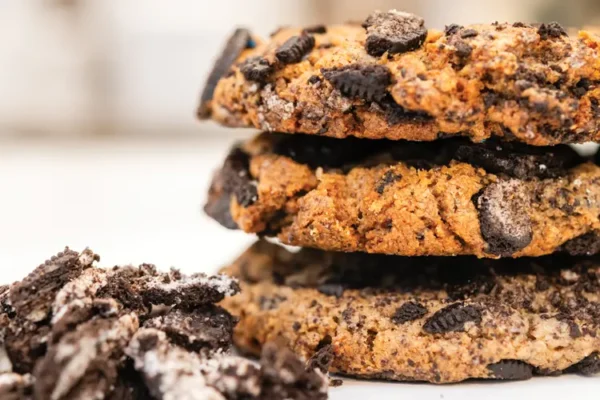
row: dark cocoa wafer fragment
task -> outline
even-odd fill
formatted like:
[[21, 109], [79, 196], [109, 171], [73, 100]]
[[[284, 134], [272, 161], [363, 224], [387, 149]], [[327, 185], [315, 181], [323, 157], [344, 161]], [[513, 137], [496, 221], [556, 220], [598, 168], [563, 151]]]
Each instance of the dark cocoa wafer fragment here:
[[248, 48], [254, 48], [254, 43], [250, 33], [247, 29], [237, 28], [228, 40], [223, 51], [213, 68], [208, 77], [201, 95], [200, 104], [197, 114], [199, 118], [204, 119], [211, 117], [210, 101], [212, 100], [215, 89], [220, 79], [228, 72], [230, 68], [244, 50]]
[[307, 165], [312, 168], [316, 168], [321, 167], [325, 169], [336, 168], [341, 168], [359, 162], [370, 155], [375, 151], [383, 146], [390, 145], [385, 141], [374, 141], [370, 140], [366, 141], [359, 139], [350, 137], [342, 140], [331, 138], [297, 134], [293, 135], [274, 133], [272, 138], [274, 138], [272, 152], [282, 156], [288, 157], [296, 162]]
[[99, 257], [87, 248], [81, 254], [68, 248], [62, 252], [57, 254], [38, 267], [25, 278], [11, 286], [9, 296], [12, 306], [20, 316], [33, 322], [39, 322], [48, 318], [51, 311], [53, 302], [57, 293], [65, 284], [79, 276], [85, 269], [90, 267]]
[[247, 80], [256, 82], [262, 84], [264, 84], [275, 70], [274, 66], [266, 59], [263, 57], [252, 57], [244, 61], [244, 62], [240, 68], [240, 70], [244, 76]]
[[291, 399], [304, 400], [312, 400], [327, 399], [327, 390], [328, 382], [325, 376], [320, 370], [308, 368], [294, 353], [273, 343], [268, 343], [263, 346], [260, 360], [261, 370], [261, 398], [277, 400]]
[[419, 303], [410, 301], [412, 302], [407, 302], [398, 307], [395, 312], [390, 319], [396, 324], [401, 324], [418, 319], [426, 315], [428, 311], [426, 307]]
[[582, 360], [572, 366], [567, 371], [581, 374], [587, 376], [594, 375], [600, 373], [600, 352], [594, 352]]
[[302, 33], [301, 35], [291, 37], [276, 50], [275, 55], [278, 61], [283, 64], [292, 64], [300, 62], [304, 56], [310, 52], [314, 48], [315, 42], [314, 37], [306, 33]]
[[488, 245], [487, 251], [492, 254], [502, 256], [509, 256], [526, 247], [532, 241], [532, 227], [528, 212], [529, 200], [520, 182], [514, 179], [497, 181], [487, 186], [476, 200], [476, 206], [479, 212], [480, 227], [482, 236]]
[[412, 14], [393, 10], [386, 12], [375, 12], [368, 17], [362, 25], [367, 31], [367, 38], [365, 48], [368, 54], [377, 58], [385, 53], [391, 54], [402, 53], [418, 49], [422, 46], [427, 36], [427, 29], [422, 18]]
[[165, 332], [171, 342], [190, 351], [199, 352], [209, 352], [219, 350], [226, 351], [230, 348], [232, 341], [232, 332], [236, 321], [230, 314], [220, 307], [213, 305], [207, 305], [188, 311], [175, 309], [162, 316], [155, 317], [145, 322], [143, 326], [146, 328], [153, 328], [161, 330]]
[[258, 194], [255, 184], [252, 182], [249, 170], [249, 155], [238, 148], [234, 148], [227, 157], [221, 170], [223, 182], [223, 192], [231, 194], [235, 196], [239, 205], [243, 207], [247, 207], [251, 205], [257, 200]]
[[541, 23], [538, 29], [538, 33], [542, 40], [555, 39], [568, 35], [567, 31], [557, 22], [553, 22], [549, 23]]
[[536, 177], [542, 179], [552, 178], [565, 175], [569, 169], [584, 162], [584, 159], [571, 148], [563, 145], [548, 147], [537, 147], [508, 142], [502, 142], [496, 139], [491, 139], [481, 144], [469, 143], [459, 144], [454, 154], [454, 159], [465, 162], [484, 169], [490, 173], [501, 174], [520, 179], [528, 179]]
[[[318, 348], [316, 352], [310, 358], [307, 363], [307, 368], [310, 370], [314, 370], [318, 369], [325, 374], [329, 371], [334, 359], [333, 349], [331, 344], [326, 344]], [[328, 339], [331, 341], [331, 338]]]
[[149, 282], [140, 289], [140, 294], [146, 304], [158, 304], [171, 305], [190, 310], [204, 305], [216, 303], [222, 300], [227, 296], [231, 296], [239, 292], [239, 286], [236, 280], [224, 275], [208, 276], [204, 274], [196, 274], [188, 276], [183, 276], [178, 279], [171, 280], [166, 282], [160, 278]]
[[568, 241], [563, 244], [562, 249], [564, 251], [570, 255], [575, 256], [589, 256], [600, 253], [600, 235], [596, 232], [592, 232], [579, 236]]
[[305, 33], [314, 34], [323, 34], [327, 33], [327, 27], [324, 25], [321, 24], [317, 25], [309, 26], [303, 29], [304, 34]]
[[375, 188], [375, 190], [378, 194], [382, 195], [384, 192], [386, 187], [402, 179], [402, 175], [395, 173], [391, 170], [388, 170], [382, 177], [377, 184]]
[[78, 326], [75, 330], [64, 335], [59, 342], [50, 346], [46, 355], [36, 364], [34, 375], [36, 379], [35, 390], [36, 398], [66, 399], [71, 398], [94, 398], [101, 394], [105, 396], [112, 390], [117, 379], [117, 372], [123, 356], [123, 350], [138, 328], [138, 320], [136, 314], [128, 314], [118, 318], [95, 318]]
[[478, 307], [471, 305], [465, 305], [462, 303], [455, 303], [440, 310], [435, 313], [427, 320], [423, 326], [424, 331], [430, 334], [435, 334], [460, 331], [464, 330], [464, 324], [467, 322], [472, 322], [479, 323], [481, 320], [481, 312]]
[[368, 101], [382, 101], [388, 93], [387, 88], [391, 83], [391, 75], [387, 67], [376, 64], [353, 64], [341, 68], [325, 69], [321, 71], [324, 77], [337, 89], [346, 97], [361, 99]]
[[496, 379], [507, 380], [527, 380], [533, 377], [533, 370], [532, 366], [524, 362], [517, 360], [502, 360], [500, 362], [488, 365], [488, 368]]

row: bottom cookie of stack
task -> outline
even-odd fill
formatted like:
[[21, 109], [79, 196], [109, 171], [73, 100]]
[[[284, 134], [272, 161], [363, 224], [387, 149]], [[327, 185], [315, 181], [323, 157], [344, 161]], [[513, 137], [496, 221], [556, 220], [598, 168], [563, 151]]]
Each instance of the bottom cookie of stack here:
[[222, 272], [240, 278], [242, 293], [223, 301], [221, 305], [241, 320], [235, 328], [235, 342], [242, 351], [258, 355], [263, 344], [275, 340], [281, 341], [301, 356], [308, 358], [325, 345], [331, 345], [333, 356], [332, 372], [356, 377], [441, 383], [457, 382], [472, 378], [495, 379], [527, 379], [534, 375], [557, 375], [563, 373], [595, 374], [600, 371], [600, 257], [577, 258], [559, 255], [536, 258], [485, 260], [472, 257], [414, 258], [356, 253], [336, 253], [306, 248], [294, 253], [267, 241], [259, 241]]

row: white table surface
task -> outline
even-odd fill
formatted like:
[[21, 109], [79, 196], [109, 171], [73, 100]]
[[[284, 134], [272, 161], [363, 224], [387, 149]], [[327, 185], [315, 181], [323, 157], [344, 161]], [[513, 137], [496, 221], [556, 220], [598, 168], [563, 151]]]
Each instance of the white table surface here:
[[[0, 282], [6, 283], [21, 278], [37, 265], [67, 245], [78, 251], [88, 246], [101, 255], [101, 265], [110, 266], [118, 264], [152, 262], [164, 269], [174, 265], [186, 272], [198, 271], [213, 272], [240, 253], [255, 239], [240, 232], [227, 231], [203, 215], [201, 209], [212, 170], [219, 165], [232, 138], [222, 140], [206, 139], [173, 142], [95, 141], [50, 143], [35, 141], [0, 143]], [[524, 382], [498, 383], [467, 383], [445, 386], [421, 384], [387, 383], [346, 380], [343, 386], [331, 390], [332, 400], [373, 399], [525, 399], [600, 399], [600, 377], [588, 378], [565, 376], [557, 378], [537, 378]]]

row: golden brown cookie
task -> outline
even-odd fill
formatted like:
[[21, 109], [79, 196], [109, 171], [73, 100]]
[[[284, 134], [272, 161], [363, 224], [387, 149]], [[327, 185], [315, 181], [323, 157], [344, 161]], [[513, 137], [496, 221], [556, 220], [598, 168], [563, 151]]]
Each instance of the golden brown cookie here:
[[569, 146], [537, 147], [491, 140], [478, 144], [459, 138], [416, 143], [412, 142], [347, 138], [343, 140], [314, 136], [265, 133], [244, 144], [234, 147], [220, 170], [215, 174], [205, 211], [227, 228], [239, 228], [247, 232], [276, 237], [286, 244], [336, 251], [358, 251], [409, 256], [434, 255], [475, 255], [479, 257], [538, 256], [566, 249], [572, 253], [594, 253], [600, 249], [600, 241], [595, 233], [600, 229], [600, 167], [581, 158]]
[[558, 23], [535, 25], [521, 23], [462, 26], [450, 25], [444, 31], [428, 30], [420, 17], [395, 11], [373, 13], [361, 24], [279, 29], [264, 43], [245, 30], [236, 30], [209, 78], [201, 99], [199, 116], [216, 120], [226, 125], [254, 127], [268, 131], [325, 135], [337, 138], [352, 136], [375, 139], [380, 138], [431, 141], [443, 136], [467, 136], [478, 143], [494, 135], [535, 145], [581, 142], [599, 139], [600, 103], [600, 36], [586, 31], [570, 36]]
[[277, 339], [305, 358], [329, 344], [333, 355], [332, 372], [366, 378], [444, 383], [456, 382], [471, 378], [498, 379], [529, 379], [533, 374], [550, 375], [572, 372], [588, 375], [600, 372], [600, 259], [551, 256], [536, 259], [500, 260], [483, 260], [472, 257], [412, 258], [354, 253], [335, 253], [305, 248], [294, 254], [272, 243], [260, 240], [223, 272], [241, 279], [242, 292], [220, 304], [241, 319], [234, 331], [234, 342], [244, 351], [258, 355], [262, 344]]

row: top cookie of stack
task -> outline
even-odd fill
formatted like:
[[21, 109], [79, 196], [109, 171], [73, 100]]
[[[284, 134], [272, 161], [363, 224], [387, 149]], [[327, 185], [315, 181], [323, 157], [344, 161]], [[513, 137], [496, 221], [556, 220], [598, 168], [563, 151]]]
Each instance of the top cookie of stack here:
[[324, 135], [337, 138], [352, 136], [374, 139], [384, 138], [429, 141], [448, 136], [467, 136], [477, 142], [496, 136], [537, 146], [590, 141], [600, 138], [600, 88], [596, 85], [600, 78], [600, 37], [585, 31], [572, 38], [557, 23], [534, 25], [519, 23], [464, 26], [450, 25], [443, 32], [427, 29], [421, 17], [397, 11], [372, 13], [362, 24], [281, 29], [273, 34], [270, 41], [262, 42], [243, 29], [238, 29], [231, 38], [210, 76], [198, 112], [199, 118], [211, 118], [229, 126], [248, 126], [270, 131]]

